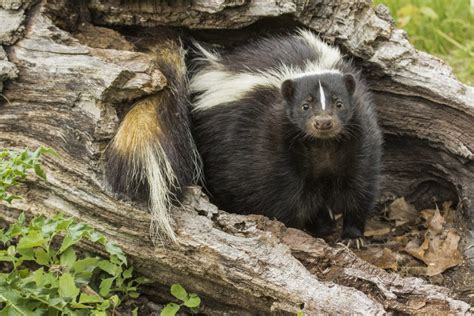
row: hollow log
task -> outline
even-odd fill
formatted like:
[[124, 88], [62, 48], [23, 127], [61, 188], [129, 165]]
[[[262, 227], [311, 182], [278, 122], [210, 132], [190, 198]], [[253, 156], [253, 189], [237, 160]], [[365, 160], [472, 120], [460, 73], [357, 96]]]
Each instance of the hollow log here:
[[[121, 112], [135, 100], [160, 91], [166, 84], [166, 79], [147, 54], [136, 50], [123, 34], [132, 28], [179, 27], [185, 33], [198, 39], [227, 46], [235, 45], [263, 33], [276, 33], [296, 27], [307, 27], [320, 34], [323, 39], [337, 46], [361, 68], [373, 92], [385, 138], [384, 174], [382, 202], [394, 196], [404, 196], [421, 208], [434, 200], [454, 200], [465, 228], [465, 256], [474, 267], [473, 227], [474, 167], [474, 89], [456, 81], [450, 68], [437, 58], [416, 50], [410, 45], [404, 32], [395, 28], [389, 13], [383, 5], [373, 9], [369, 1], [348, 0], [330, 1], [277, 0], [163, 1], [81, 1], [79, 6], [65, 0], [30, 1], [26, 0], [2, 0], [0, 6], [0, 84], [0, 146], [8, 149], [35, 148], [40, 145], [53, 147], [61, 157], [46, 157], [47, 181], [28, 180], [19, 190], [24, 199], [0, 206], [2, 220], [12, 222], [22, 209], [31, 214], [52, 214], [61, 211], [93, 226], [121, 246], [130, 257], [137, 270], [155, 282], [148, 290], [159, 293], [162, 285], [178, 283], [201, 296], [207, 312], [237, 314], [294, 313], [301, 310], [308, 315], [319, 313], [347, 313], [382, 314], [390, 312], [423, 313], [468, 313], [470, 308], [467, 303], [454, 299], [449, 291], [416, 278], [404, 278], [377, 268], [358, 258], [346, 247], [331, 247], [321, 240], [258, 215], [244, 216], [226, 213], [213, 206], [196, 186], [190, 189], [183, 207], [174, 213], [178, 243], [153, 246], [148, 233], [150, 219], [146, 205], [112, 194], [103, 179], [102, 152], [117, 128]], [[84, 248], [102, 252], [90, 244], [81, 244]]]

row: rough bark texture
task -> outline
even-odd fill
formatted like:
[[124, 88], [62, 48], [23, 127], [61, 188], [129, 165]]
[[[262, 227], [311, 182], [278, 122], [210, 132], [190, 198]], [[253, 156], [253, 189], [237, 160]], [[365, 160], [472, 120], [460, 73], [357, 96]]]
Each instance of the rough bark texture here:
[[[470, 307], [465, 303], [452, 299], [448, 291], [414, 278], [402, 278], [369, 265], [344, 247], [332, 248], [322, 241], [259, 216], [238, 216], [219, 211], [204, 198], [198, 188], [192, 188], [184, 208], [175, 213], [178, 244], [154, 247], [148, 237], [149, 217], [145, 206], [119, 199], [108, 191], [103, 180], [101, 153], [116, 129], [121, 109], [131, 101], [162, 89], [166, 80], [147, 55], [133, 50], [133, 45], [108, 27], [126, 25], [134, 27], [166, 25], [187, 27], [195, 37], [226, 44], [238, 42], [258, 33], [301, 25], [314, 29], [326, 40], [338, 45], [361, 66], [374, 93], [386, 139], [384, 182], [384, 196], [406, 196], [419, 205], [426, 205], [434, 197], [440, 200], [452, 199], [458, 202], [459, 214], [465, 219], [467, 244], [472, 243], [474, 180], [474, 89], [461, 84], [453, 77], [450, 68], [436, 58], [415, 50], [408, 42], [403, 31], [394, 29], [388, 12], [382, 7], [373, 10], [367, 1], [232, 0], [180, 2], [171, 6], [154, 1], [83, 1], [80, 6], [63, 0], [41, 2], [1, 0], [0, 8], [0, 82], [6, 81], [0, 106], [0, 146], [12, 149], [45, 145], [57, 150], [62, 158], [46, 158], [48, 183], [31, 181], [23, 188], [24, 199], [0, 208], [4, 219], [11, 222], [21, 210], [28, 210], [33, 214], [49, 214], [60, 211], [76, 217], [105, 233], [128, 253], [139, 271], [161, 284], [180, 283], [191, 291], [198, 292], [210, 311], [232, 311], [236, 314], [295, 312], [301, 309], [309, 315], [321, 312], [379, 314], [391, 311], [434, 313], [466, 313]], [[87, 19], [103, 28], [77, 24], [80, 19]], [[466, 247], [466, 257], [474, 258], [474, 247]], [[202, 29], [235, 29], [231, 31], [197, 30]], [[92, 39], [95, 31], [102, 40]]]

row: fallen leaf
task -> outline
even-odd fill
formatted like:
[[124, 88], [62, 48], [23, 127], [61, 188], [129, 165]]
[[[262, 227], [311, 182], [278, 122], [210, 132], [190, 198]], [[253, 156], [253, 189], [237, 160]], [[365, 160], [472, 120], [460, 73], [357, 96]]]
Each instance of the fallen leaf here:
[[422, 261], [424, 261], [425, 257], [425, 254], [429, 247], [429, 239], [425, 238], [422, 244], [420, 246], [418, 241], [416, 240], [412, 240], [406, 245], [404, 250], [411, 255], [416, 258]]
[[372, 264], [382, 269], [390, 269], [394, 271], [398, 271], [398, 266], [396, 254], [389, 249], [385, 247], [383, 250], [375, 248], [373, 248], [368, 251], [360, 255], [363, 259]]
[[406, 235], [394, 236], [392, 239], [394, 242], [401, 243], [405, 244], [408, 243], [409, 239], [409, 237], [405, 234]]
[[444, 224], [446, 223], [443, 216], [441, 216], [439, 209], [436, 209], [436, 210], [433, 216], [427, 225], [428, 228], [432, 233], [437, 234], [441, 233], [443, 230]]
[[449, 231], [435, 235], [428, 231], [422, 244], [420, 245], [415, 241], [410, 241], [406, 246], [404, 250], [414, 257], [424, 262], [427, 266], [425, 274], [429, 276], [437, 275], [443, 272], [447, 269], [461, 264], [463, 260], [460, 251], [458, 250], [458, 246], [460, 238], [454, 229]]
[[409, 203], [402, 197], [392, 202], [388, 207], [388, 215], [389, 219], [395, 221], [395, 226], [399, 226], [403, 225], [407, 223], [415, 223], [418, 216], [418, 214], [416, 210], [413, 205]]
[[381, 222], [380, 219], [372, 217], [367, 221], [365, 230], [364, 235], [366, 237], [372, 237], [383, 236], [391, 232], [391, 228], [390, 224], [384, 223]]
[[367, 230], [364, 232], [364, 236], [366, 237], [379, 236], [383, 236], [389, 233], [390, 233], [391, 230], [390, 227], [385, 227], [383, 228], [371, 230]]
[[422, 218], [427, 222], [429, 222], [432, 218], [434, 215], [436, 211], [436, 209], [425, 209], [419, 212], [419, 213]]

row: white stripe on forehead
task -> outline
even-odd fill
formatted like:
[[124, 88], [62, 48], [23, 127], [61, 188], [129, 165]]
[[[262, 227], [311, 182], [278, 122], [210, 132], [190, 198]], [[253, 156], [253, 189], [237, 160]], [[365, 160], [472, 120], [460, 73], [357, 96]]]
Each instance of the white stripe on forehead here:
[[320, 101], [322, 105], [322, 110], [325, 110], [326, 104], [325, 96], [323, 88], [320, 81], [319, 82], [320, 97]]

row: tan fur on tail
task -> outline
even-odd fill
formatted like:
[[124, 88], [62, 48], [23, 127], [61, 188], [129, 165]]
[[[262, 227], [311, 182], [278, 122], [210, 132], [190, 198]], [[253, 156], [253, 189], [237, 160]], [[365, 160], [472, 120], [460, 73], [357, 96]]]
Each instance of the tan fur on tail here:
[[168, 238], [174, 241], [176, 237], [171, 224], [172, 219], [169, 213], [173, 206], [172, 201], [172, 194], [168, 188], [171, 186], [177, 186], [177, 180], [166, 154], [160, 144], [160, 129], [156, 109], [159, 105], [161, 100], [159, 96], [151, 96], [137, 103], [126, 116], [122, 122], [114, 139], [112, 145], [120, 155], [127, 156], [133, 167], [131, 176], [139, 181], [146, 182], [149, 189], [149, 199], [151, 215], [151, 227], [150, 232], [153, 240], [161, 240]]
[[148, 198], [151, 215], [151, 227], [150, 231], [153, 242], [169, 239], [176, 241], [176, 235], [173, 228], [172, 209], [179, 204], [185, 187], [193, 183], [200, 174], [200, 158], [191, 135], [188, 96], [189, 91], [184, 60], [185, 53], [178, 38], [170, 38], [148, 44], [143, 40], [144, 49], [153, 56], [159, 67], [167, 79], [168, 85], [164, 90], [155, 95], [149, 96], [135, 103], [132, 108], [125, 116], [114, 138], [106, 150], [107, 161], [106, 170], [106, 175], [111, 186], [116, 191], [124, 193], [135, 199]]

